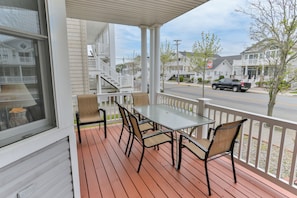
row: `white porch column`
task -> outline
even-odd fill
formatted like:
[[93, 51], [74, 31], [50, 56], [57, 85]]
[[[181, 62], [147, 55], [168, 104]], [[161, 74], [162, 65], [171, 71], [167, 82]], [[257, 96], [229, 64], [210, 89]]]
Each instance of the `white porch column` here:
[[[199, 98], [197, 99], [198, 101], [198, 114], [205, 117], [208, 117], [208, 111], [205, 107], [206, 104], [210, 103], [211, 99], [205, 98]], [[207, 133], [208, 127], [207, 125], [203, 125], [203, 126], [198, 128], [198, 132], [197, 134], [198, 138], [205, 138], [207, 137]], [[202, 137], [199, 137], [200, 134], [202, 134]]]
[[154, 74], [153, 78], [154, 84], [154, 90], [151, 92], [154, 93], [154, 96], [152, 96], [152, 104], [156, 104], [157, 102], [157, 93], [160, 93], [160, 25], [155, 25], [154, 28], [154, 36], [155, 34], [154, 41], [154, 66], [153, 64], [154, 70]]
[[157, 102], [157, 94], [155, 93], [160, 93], [160, 27], [161, 27], [160, 25], [156, 25], [155, 28], [155, 49], [154, 47], [155, 55], [154, 73], [154, 79], [155, 89], [154, 91], [155, 95], [154, 100], [154, 104], [158, 103]]
[[102, 93], [102, 89], [101, 86], [102, 88], [101, 81], [101, 74], [97, 74], [99, 75], [96, 75], [96, 82], [97, 90], [97, 94], [101, 94]]
[[147, 58], [147, 27], [145, 26], [140, 26], [141, 30], [141, 69], [142, 67], [141, 74], [141, 91], [143, 92], [147, 92], [148, 76]]
[[95, 52], [94, 55], [95, 56], [96, 68], [97, 73], [96, 76], [96, 90], [97, 94], [101, 94], [102, 92], [101, 74], [99, 71], [101, 70], [99, 69], [102, 69], [101, 63], [96, 51], [98, 51], [99, 47], [98, 45], [100, 44], [97, 44], [96, 46], [96, 50], [92, 51]]
[[150, 102], [151, 104], [155, 104], [155, 100], [154, 100], [156, 93], [155, 95], [154, 83], [155, 85], [154, 78], [154, 61], [155, 57], [154, 50], [155, 41], [154, 43], [155, 38], [154, 29], [153, 27], [150, 27], [150, 76], [149, 81], [150, 79], [149, 88], [149, 96]]
[[115, 59], [116, 61], [115, 48], [115, 31], [114, 24], [108, 24], [108, 31], [109, 37], [108, 35], [109, 41], [106, 42], [108, 42], [110, 46], [109, 52], [110, 58], [109, 56], [110, 63], [110, 67], [114, 69], [115, 71], [116, 67], [116, 64]]

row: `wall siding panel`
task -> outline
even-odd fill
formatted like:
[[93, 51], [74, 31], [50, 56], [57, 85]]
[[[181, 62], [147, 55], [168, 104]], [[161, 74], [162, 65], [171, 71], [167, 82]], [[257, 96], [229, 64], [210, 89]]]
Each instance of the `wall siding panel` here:
[[60, 197], [62, 198], [73, 197], [73, 187], [71, 173], [71, 169], [69, 145], [68, 138], [59, 141], [43, 149], [0, 169], [0, 197], [11, 198], [16, 198], [17, 194], [27, 189], [28, 197], [32, 198], [47, 197]]
[[[67, 33], [68, 41], [69, 59], [70, 73], [70, 77], [72, 89], [72, 95], [76, 95], [90, 92], [89, 91], [89, 79], [87, 61], [88, 56], [87, 53], [87, 45], [86, 38], [87, 36], [86, 21], [77, 19], [67, 18]], [[78, 83], [83, 86], [77, 86], [77, 82]]]

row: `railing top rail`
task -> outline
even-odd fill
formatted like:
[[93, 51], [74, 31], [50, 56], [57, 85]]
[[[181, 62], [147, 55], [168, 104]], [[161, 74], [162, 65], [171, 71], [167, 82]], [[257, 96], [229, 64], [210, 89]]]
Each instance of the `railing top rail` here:
[[269, 120], [269, 122], [273, 122], [275, 124], [273, 125], [278, 125], [282, 126], [284, 125], [289, 128], [295, 128], [297, 124], [297, 122], [287, 120], [273, 117], [259, 114], [245, 111], [231, 108], [218, 105], [214, 104], [206, 104], [206, 108], [216, 109], [222, 111], [227, 112], [225, 111], [236, 112], [236, 115], [241, 116], [247, 118], [252, 118], [253, 120], [257, 120], [265, 122]]

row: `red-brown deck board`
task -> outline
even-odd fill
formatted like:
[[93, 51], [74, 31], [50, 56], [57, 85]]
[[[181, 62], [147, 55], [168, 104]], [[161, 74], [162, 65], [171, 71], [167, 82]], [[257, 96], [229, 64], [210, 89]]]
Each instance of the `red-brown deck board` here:
[[[128, 137], [128, 133], [125, 130], [120, 144], [118, 142], [119, 135], [121, 130], [121, 124], [116, 124], [107, 126], [107, 137], [105, 140], [102, 128], [94, 127], [81, 129], [82, 139], [82, 144], [78, 144], [78, 153], [81, 194], [81, 198], [116, 197], [173, 197], [208, 197], [208, 193], [205, 175], [204, 164], [184, 148], [181, 168], [178, 172], [171, 164], [170, 145], [168, 144], [161, 145], [159, 150], [149, 149], [145, 150], [142, 166], [139, 173], [136, 172], [141, 154], [141, 146], [135, 141], [129, 159], [124, 153]], [[234, 183], [232, 169], [230, 160], [225, 157], [209, 162], [209, 174], [212, 193], [212, 197], [293, 197], [297, 197], [291, 193], [252, 173], [236, 163], [237, 183]]]

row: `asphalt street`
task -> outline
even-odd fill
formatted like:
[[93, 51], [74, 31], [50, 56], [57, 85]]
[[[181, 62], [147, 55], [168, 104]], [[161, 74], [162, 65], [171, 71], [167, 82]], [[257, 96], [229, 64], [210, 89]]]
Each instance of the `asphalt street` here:
[[[265, 89], [261, 88], [251, 88], [245, 93], [229, 91], [219, 90], [212, 90], [210, 86], [205, 86], [205, 98], [211, 98], [211, 103], [229, 107], [236, 109], [247, 111], [263, 115], [266, 115], [267, 111], [267, 106], [269, 98], [268, 93]], [[286, 93], [282, 93], [277, 96], [277, 100], [274, 108], [273, 115], [275, 117], [292, 121], [297, 122], [297, 114], [297, 95], [292, 94], [288, 92]], [[202, 86], [200, 85], [189, 83], [181, 83], [179, 84], [170, 82], [165, 84], [165, 93], [176, 95], [192, 99], [196, 99], [202, 97]]]

